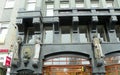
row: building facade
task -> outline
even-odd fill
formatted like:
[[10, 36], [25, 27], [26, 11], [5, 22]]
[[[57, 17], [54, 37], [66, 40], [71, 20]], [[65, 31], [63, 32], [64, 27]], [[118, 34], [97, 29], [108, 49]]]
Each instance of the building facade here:
[[[1, 57], [8, 56], [11, 54], [11, 65], [9, 66], [4, 65], [5, 61], [1, 62], [0, 70], [2, 75], [3, 72], [6, 72], [6, 74], [15, 75], [120, 75], [119, 65], [120, 61], [120, 25], [120, 0], [2, 0], [2, 3], [0, 3], [0, 7], [2, 11], [0, 11], [0, 27], [1, 31], [0, 36], [2, 35], [0, 42], [0, 46], [1, 50], [7, 49], [9, 52], [0, 52]], [[7, 26], [9, 30], [6, 34], [2, 33]]]

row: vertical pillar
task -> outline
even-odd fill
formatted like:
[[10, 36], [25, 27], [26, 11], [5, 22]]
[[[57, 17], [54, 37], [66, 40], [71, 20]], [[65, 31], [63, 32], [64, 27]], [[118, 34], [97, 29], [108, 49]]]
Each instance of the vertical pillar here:
[[115, 8], [119, 8], [120, 6], [120, 1], [118, 0], [114, 0], [114, 4]]
[[36, 0], [36, 8], [34, 9], [39, 10], [40, 10], [42, 6], [43, 2], [43, 0]]
[[60, 4], [60, 0], [54, 0], [54, 7], [55, 9], [59, 9]]
[[78, 30], [79, 18], [77, 17], [73, 17], [72, 26], [73, 30], [72, 28], [73, 32], [72, 30], [73, 33], [72, 34], [72, 43], [79, 43], [80, 41], [79, 33]]
[[75, 8], [75, 0], [69, 0], [70, 8]]
[[[54, 36], [53, 43], [60, 43], [61, 42], [60, 39], [61, 39], [60, 36], [59, 24], [59, 20], [58, 22], [54, 22], [54, 30], [55, 28], [54, 33], [54, 35], [53, 38]], [[57, 16], [56, 18], [58, 18]]]
[[27, 0], [22, 0], [20, 1], [20, 5], [19, 7], [20, 9], [18, 10], [23, 11], [24, 11], [27, 3]]
[[[92, 16], [91, 19], [91, 27], [90, 25], [91, 29], [91, 40], [96, 33], [97, 35], [97, 31], [96, 26], [98, 22], [98, 17], [96, 16]], [[90, 11], [94, 14], [95, 12], [96, 14], [96, 10], [93, 9], [93, 10]]]
[[87, 8], [91, 8], [91, 1], [89, 0], [84, 0], [85, 7]]
[[106, 8], [106, 0], [99, 0], [100, 7], [105, 8]]
[[[59, 9], [60, 4], [60, 0], [54, 0], [54, 7], [55, 9]], [[58, 13], [58, 10], [54, 10], [54, 16], [58, 15], [59, 11]]]
[[[117, 21], [117, 17], [115, 16], [111, 16], [108, 23], [108, 33], [110, 42], [117, 42], [117, 39], [115, 29], [115, 25]], [[110, 13], [114, 13], [114, 10], [110, 10]]]

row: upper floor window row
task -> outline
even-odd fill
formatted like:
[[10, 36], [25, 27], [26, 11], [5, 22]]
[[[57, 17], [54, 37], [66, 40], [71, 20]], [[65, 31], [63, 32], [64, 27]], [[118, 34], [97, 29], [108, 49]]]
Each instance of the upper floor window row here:
[[[60, 26], [58, 31], [57, 34], [55, 30], [54, 32], [54, 28], [52, 26], [50, 27], [45, 27], [44, 30], [44, 43], [53, 43], [55, 39], [55, 43], [57, 39], [57, 43], [87, 43], [91, 41], [90, 38], [90, 30], [88, 29], [90, 29], [88, 25], [80, 25], [75, 29], [77, 30], [73, 30], [72, 26]], [[106, 30], [104, 27], [104, 25], [99, 25], [96, 27], [96, 31], [97, 30], [95, 34], [97, 34], [97, 37], [100, 38], [101, 41], [104, 42], [108, 42], [108, 40]]]

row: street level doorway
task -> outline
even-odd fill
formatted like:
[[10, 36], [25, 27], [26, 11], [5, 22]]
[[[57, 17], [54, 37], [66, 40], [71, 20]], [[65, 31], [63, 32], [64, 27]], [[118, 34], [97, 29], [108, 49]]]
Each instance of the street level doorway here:
[[66, 57], [58, 57], [50, 59], [44, 61], [43, 74], [44, 75], [92, 75], [92, 71], [89, 60], [77, 57], [72, 57], [68, 56]]

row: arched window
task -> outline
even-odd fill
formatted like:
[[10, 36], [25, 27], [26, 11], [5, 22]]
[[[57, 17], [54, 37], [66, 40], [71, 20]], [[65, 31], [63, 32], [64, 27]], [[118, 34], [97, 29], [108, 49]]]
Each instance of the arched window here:
[[89, 60], [78, 57], [73, 57], [69, 56], [67, 57], [58, 57], [50, 59], [48, 59], [44, 61], [44, 65], [89, 65], [90, 64]]

